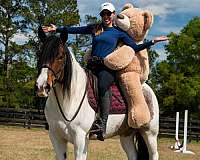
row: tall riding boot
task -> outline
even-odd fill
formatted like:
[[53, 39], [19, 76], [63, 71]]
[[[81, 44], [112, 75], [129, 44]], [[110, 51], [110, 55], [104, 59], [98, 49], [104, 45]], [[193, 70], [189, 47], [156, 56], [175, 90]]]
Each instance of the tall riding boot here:
[[97, 136], [98, 139], [102, 141], [104, 141], [105, 136], [106, 132], [106, 126], [109, 113], [111, 103], [110, 100], [110, 92], [108, 91], [107, 90], [103, 96], [100, 96], [100, 100], [99, 98], [100, 104], [100, 115], [101, 123], [100, 125], [102, 129], [98, 135]]

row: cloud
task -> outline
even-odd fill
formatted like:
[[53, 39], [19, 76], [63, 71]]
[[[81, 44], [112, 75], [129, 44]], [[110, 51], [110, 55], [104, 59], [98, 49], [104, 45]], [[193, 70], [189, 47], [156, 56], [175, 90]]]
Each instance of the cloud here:
[[15, 34], [13, 38], [12, 37], [11, 41], [15, 42], [20, 45], [21, 44], [23, 44], [27, 42], [28, 41], [28, 37], [21, 33], [16, 33], [18, 34]]
[[[187, 24], [187, 23], [192, 17], [200, 15], [200, 7], [198, 0], [189, 0], [191, 1], [185, 0], [136, 0], [132, 1], [128, 0], [106, 0], [109, 2], [113, 3], [116, 8], [116, 12], [120, 12], [124, 4], [129, 2], [134, 4], [134, 6], [144, 9], [147, 9], [153, 12], [154, 16], [159, 18], [154, 22], [154, 28], [156, 24], [157, 29], [156, 32], [166, 32], [164, 33], [171, 32], [179, 32], [182, 27]], [[95, 16], [98, 16], [100, 4], [106, 1], [104, 0], [79, 0], [77, 1], [82, 21], [83, 19], [84, 21], [84, 16], [87, 14]]]
[[[200, 9], [199, 0], [145, 0], [112, 0], [78, 0], [78, 6], [80, 13], [82, 19], [84, 19], [84, 15], [88, 14], [91, 15], [98, 16], [100, 4], [105, 2], [106, 1], [113, 3], [116, 8], [117, 13], [118, 12], [122, 9], [123, 5], [129, 2], [134, 4], [134, 6], [144, 9], [146, 9], [151, 10], [154, 14], [154, 23], [147, 37], [147, 39], [151, 39], [156, 36], [163, 35], [168, 35], [170, 32], [179, 33], [182, 28], [194, 17], [196, 16], [200, 16]], [[157, 50], [161, 53], [161, 59], [165, 59], [164, 48], [163, 46], [162, 49]]]
[[152, 12], [153, 12], [153, 14], [162, 18], [165, 19], [167, 15], [168, 15], [172, 13], [173, 13], [172, 8], [173, 8], [170, 4], [166, 3], [164, 3], [160, 5], [154, 4], [149, 5], [143, 8], [149, 10]]
[[199, 0], [165, 0], [166, 1], [162, 0], [137, 0], [137, 1], [141, 7], [150, 9], [151, 10], [152, 10], [155, 15], [157, 15], [161, 17], [165, 17], [170, 15], [171, 14], [189, 13], [198, 14], [200, 15], [200, 9]]
[[101, 3], [101, 1], [97, 1], [95, 2], [91, 0], [79, 0], [77, 1], [80, 17], [81, 15], [81, 19], [84, 19], [85, 14], [86, 15], [90, 15], [97, 16], [98, 14], [98, 10]]
[[177, 33], [178, 34], [182, 28], [183, 27], [173, 26], [164, 26], [160, 25], [162, 26], [157, 26], [157, 31], [164, 33], [167, 33], [165, 34], [169, 33], [174, 32], [172, 33]]
[[111, 2], [115, 7], [117, 12], [119, 12], [122, 8], [124, 4], [130, 2], [130, 0], [106, 0], [108, 1], [104, 0], [77, 0], [77, 2], [79, 10], [80, 15], [83, 20], [84, 18], [84, 16], [87, 15], [99, 16], [100, 6], [102, 3], [107, 2]]
[[[18, 45], [23, 45], [24, 44], [28, 41], [28, 37], [21, 33], [16, 33], [18, 34], [15, 34], [11, 40], [12, 42], [16, 42]], [[3, 51], [5, 50], [5, 46], [4, 45], [0, 43], [0, 50], [4, 50]]]
[[[164, 17], [170, 14], [179, 13], [190, 13], [188, 12], [196, 13], [198, 14], [200, 10], [199, 0], [155, 0], [136, 0], [132, 2], [129, 0], [108, 0], [108, 2], [110, 2], [114, 4], [116, 8], [117, 11], [120, 11], [124, 4], [130, 2], [137, 6], [141, 8], [146, 8], [151, 10], [156, 15], [162, 16]], [[78, 0], [78, 6], [81, 14], [86, 14], [84, 13], [91, 14], [98, 14], [99, 8], [101, 3], [105, 2], [105, 0]]]

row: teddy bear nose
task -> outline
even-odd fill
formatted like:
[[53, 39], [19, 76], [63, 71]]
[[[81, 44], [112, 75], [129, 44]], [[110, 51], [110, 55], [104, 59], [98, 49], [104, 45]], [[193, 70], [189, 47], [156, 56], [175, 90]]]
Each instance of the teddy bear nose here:
[[124, 19], [124, 15], [120, 14], [119, 15], [118, 13], [117, 18], [122, 19]]

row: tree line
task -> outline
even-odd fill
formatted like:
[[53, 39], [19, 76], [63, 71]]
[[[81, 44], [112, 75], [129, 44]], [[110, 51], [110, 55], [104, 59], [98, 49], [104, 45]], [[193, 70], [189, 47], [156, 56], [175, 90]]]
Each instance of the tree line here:
[[[39, 1], [31, 0], [3, 0], [0, 4], [0, 69], [1, 73], [0, 76], [0, 106], [7, 107], [28, 107], [33, 106], [34, 102], [38, 103], [38, 98], [35, 97], [34, 89], [34, 85], [37, 74], [37, 56], [39, 49], [39, 44], [37, 34], [37, 30], [39, 26], [44, 25], [48, 25], [51, 23], [61, 25], [74, 25], [79, 23], [80, 19], [79, 13], [77, 7], [77, 0], [37, 0]], [[16, 41], [17, 36], [22, 37]]]
[[[39, 49], [39, 44], [37, 34], [38, 27], [42, 25], [48, 25], [52, 23], [59, 26], [74, 25], [79, 25], [81, 22], [76, 0], [59, 0], [55, 1], [51, 0], [5, 0], [0, 3], [0, 107], [28, 108], [33, 107], [37, 108], [41, 100], [35, 96], [34, 86], [38, 71], [37, 64], [37, 56]], [[149, 49], [150, 65], [151, 70], [149, 80], [147, 81], [153, 89], [158, 97], [161, 113], [166, 116], [170, 115], [176, 111], [181, 111], [188, 108], [192, 117], [197, 118], [200, 116], [200, 37], [200, 17], [195, 17], [188, 22], [188, 23], [178, 34], [174, 33], [169, 33], [169, 44], [165, 45], [166, 56], [166, 60], [158, 61], [159, 53]], [[77, 35], [67, 41], [68, 43], [76, 54], [77, 59], [81, 61], [82, 58], [86, 51], [90, 49], [91, 45], [91, 39], [89, 36], [81, 35]], [[98, 22], [98, 18], [87, 15], [84, 20], [86, 24]]]

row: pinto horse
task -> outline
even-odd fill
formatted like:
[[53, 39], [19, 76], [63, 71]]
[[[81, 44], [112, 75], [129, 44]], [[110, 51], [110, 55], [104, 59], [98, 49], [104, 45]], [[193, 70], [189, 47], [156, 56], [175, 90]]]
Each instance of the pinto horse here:
[[[76, 60], [74, 55], [64, 45], [67, 39], [67, 35], [62, 34], [58, 37], [54, 35], [47, 37], [40, 27], [38, 34], [42, 43], [41, 46], [41, 51], [39, 55], [39, 64], [40, 68], [38, 77], [36, 82], [37, 90], [37, 94], [42, 97], [48, 97], [45, 108], [45, 114], [49, 127], [49, 135], [58, 160], [62, 160], [67, 159], [67, 143], [72, 143], [74, 147], [75, 160], [86, 160], [87, 156], [90, 128], [91, 130], [92, 125], [96, 118], [96, 114], [89, 104], [87, 94], [87, 75], [85, 71]], [[152, 111], [152, 119], [148, 125], [139, 129], [134, 129], [127, 126], [127, 114], [110, 114], [108, 120], [106, 132], [108, 138], [119, 135], [121, 144], [123, 149], [126, 153], [128, 160], [145, 159], [158, 160], [157, 142], [157, 138], [159, 126], [159, 106], [155, 95], [151, 88], [147, 84], [143, 84], [143, 92], [146, 96], [149, 107]], [[145, 153], [141, 156], [140, 152], [144, 152]], [[141, 141], [144, 145], [139, 145]], [[140, 139], [137, 141], [137, 137]], [[144, 158], [145, 156], [149, 158]]]

